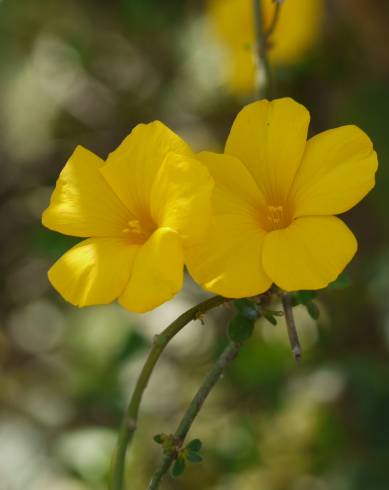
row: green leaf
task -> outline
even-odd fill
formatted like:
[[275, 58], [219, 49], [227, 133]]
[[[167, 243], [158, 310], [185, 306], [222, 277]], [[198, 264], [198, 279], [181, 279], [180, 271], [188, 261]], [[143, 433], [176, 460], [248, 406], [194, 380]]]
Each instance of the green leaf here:
[[295, 296], [297, 303], [295, 304], [300, 304], [305, 305], [315, 299], [317, 295], [317, 291], [304, 290], [303, 291], [299, 291], [295, 293], [294, 298]]
[[163, 434], [158, 434], [154, 436], [153, 439], [157, 444], [163, 444], [164, 440], [165, 439]]
[[247, 340], [252, 334], [254, 329], [255, 323], [255, 319], [250, 319], [239, 314], [232, 319], [229, 325], [228, 332], [230, 339], [235, 342], [243, 342]]
[[267, 312], [263, 312], [263, 317], [269, 322], [273, 325], [276, 326], [277, 324], [277, 319], [271, 313]]
[[237, 310], [239, 315], [248, 319], [255, 320], [258, 316], [256, 305], [251, 301], [246, 298], [242, 298], [244, 299], [239, 299], [234, 301], [234, 304]]
[[320, 311], [316, 303], [312, 302], [309, 302], [305, 304], [305, 306], [308, 312], [312, 319], [317, 320], [319, 319], [320, 315]]
[[201, 463], [203, 458], [197, 453], [197, 452], [189, 451], [186, 456], [188, 461], [189, 461], [192, 463]]
[[187, 444], [186, 448], [190, 450], [191, 451], [197, 452], [201, 450], [202, 446], [202, 443], [200, 439], [193, 439]]
[[180, 476], [184, 473], [186, 464], [184, 458], [180, 457], [175, 460], [171, 473], [173, 475], [172, 476], [176, 478]]
[[328, 288], [335, 290], [338, 290], [345, 289], [351, 286], [352, 282], [349, 276], [345, 273], [341, 273], [336, 280], [329, 284]]

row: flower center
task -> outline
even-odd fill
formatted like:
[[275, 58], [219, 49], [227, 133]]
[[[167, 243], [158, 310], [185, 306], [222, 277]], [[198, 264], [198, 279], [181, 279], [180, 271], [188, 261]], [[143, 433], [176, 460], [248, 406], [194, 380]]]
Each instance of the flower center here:
[[265, 211], [264, 221], [263, 226], [266, 231], [271, 231], [284, 228], [284, 227], [288, 226], [289, 222], [287, 210], [281, 205], [267, 205]]
[[126, 237], [133, 243], [140, 244], [145, 242], [153, 232], [155, 228], [154, 224], [149, 224], [141, 223], [141, 221], [137, 219], [132, 219], [127, 222], [127, 226], [122, 230]]

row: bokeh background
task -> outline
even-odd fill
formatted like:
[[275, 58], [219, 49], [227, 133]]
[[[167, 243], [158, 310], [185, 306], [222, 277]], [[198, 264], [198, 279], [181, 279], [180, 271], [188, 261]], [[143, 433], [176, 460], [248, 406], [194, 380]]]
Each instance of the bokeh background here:
[[[189, 279], [185, 290], [171, 302], [146, 315], [132, 315], [114, 305], [79, 310], [66, 304], [50, 287], [46, 274], [51, 263], [75, 241], [43, 229], [39, 221], [59, 172], [76, 145], [81, 144], [105, 158], [137, 123], [161, 119], [198, 149], [221, 149], [236, 112], [254, 96], [231, 81], [231, 53], [208, 3], [194, 0], [88, 0], [1, 0], [0, 11], [0, 490], [105, 490], [112, 451], [121, 416], [153, 336], [181, 312], [205, 296]], [[277, 96], [291, 95], [311, 109], [313, 133], [347, 123], [356, 123], [371, 136], [379, 155], [380, 167], [376, 189], [345, 218], [359, 238], [360, 251], [348, 269], [351, 285], [326, 291], [319, 295], [320, 321], [312, 321], [302, 306], [297, 308], [296, 315], [304, 349], [304, 360], [297, 366], [291, 358], [282, 321], [276, 327], [260, 321], [253, 337], [210, 397], [190, 435], [204, 440], [203, 464], [190, 467], [179, 480], [167, 479], [164, 488], [188, 490], [387, 490], [389, 486], [389, 220], [389, 4], [380, 0], [336, 0], [326, 1], [319, 19], [296, 16], [302, 29], [316, 28], [297, 56], [276, 63]], [[151, 440], [155, 433], [173, 431], [183, 411], [216, 355], [226, 342], [225, 328], [230, 312], [224, 308], [205, 318], [205, 324], [193, 323], [175, 339], [160, 362], [145, 397], [135, 445], [128, 458], [128, 490], [144, 489], [160, 457], [160, 448]], [[298, 8], [299, 0], [285, 0], [289, 9]], [[288, 39], [288, 29], [279, 36]]]

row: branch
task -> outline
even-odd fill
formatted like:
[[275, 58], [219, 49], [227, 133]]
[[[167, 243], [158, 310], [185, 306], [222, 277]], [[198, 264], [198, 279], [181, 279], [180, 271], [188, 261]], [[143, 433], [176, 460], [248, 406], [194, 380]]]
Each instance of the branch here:
[[127, 410], [123, 418], [118, 438], [116, 452], [113, 462], [110, 489], [113, 490], [123, 490], [125, 462], [126, 451], [136, 429], [139, 409], [143, 394], [147, 386], [155, 366], [162, 353], [172, 338], [184, 328], [187, 324], [193, 320], [199, 319], [205, 313], [214, 308], [221, 305], [229, 300], [220, 296], [214, 296], [193, 307], [181, 315], [159, 334], [155, 336], [152, 348], [144, 365], [138, 379]]
[[236, 342], [230, 342], [224, 351], [217, 360], [215, 364], [204, 380], [198, 391], [192, 400], [181, 421], [173, 437], [176, 446], [174, 450], [165, 455], [160, 466], [155, 472], [148, 487], [148, 490], [157, 490], [161, 481], [168, 471], [177, 454], [177, 449], [181, 448], [188, 433], [195, 419], [209, 394], [227, 368], [235, 358], [240, 350], [241, 344]]

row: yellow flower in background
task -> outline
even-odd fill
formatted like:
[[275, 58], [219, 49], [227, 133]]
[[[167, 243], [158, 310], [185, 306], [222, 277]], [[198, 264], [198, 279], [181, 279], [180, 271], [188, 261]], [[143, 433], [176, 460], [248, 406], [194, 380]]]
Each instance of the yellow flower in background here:
[[310, 117], [308, 111], [301, 105], [289, 98], [271, 101], [263, 100], [247, 105], [238, 115], [233, 124], [223, 154], [204, 152], [196, 155], [208, 168], [215, 181], [214, 198], [214, 221], [206, 242], [188, 249], [187, 264], [190, 272], [196, 281], [208, 290], [232, 298], [254, 296], [267, 290], [272, 283], [287, 291], [323, 288], [337, 278], [356, 252], [358, 245], [353, 234], [341, 220], [333, 215], [345, 212], [361, 200], [374, 186], [378, 161], [370, 140], [364, 132], [355, 126], [344, 126], [323, 132], [307, 140], [307, 134]]
[[213, 182], [206, 168], [196, 160], [187, 144], [159, 121], [138, 125], [114, 152], [109, 155], [106, 162], [82, 147], [77, 148], [61, 172], [49, 206], [42, 215], [42, 222], [46, 227], [64, 234], [87, 238], [67, 252], [53, 265], [48, 274], [50, 281], [56, 290], [70, 303], [80, 306], [110, 303], [116, 299], [128, 310], [136, 312], [148, 311], [174, 296], [182, 287], [185, 249], [199, 241], [209, 226], [211, 214], [210, 205]]
[[[255, 59], [253, 51], [255, 44], [255, 33], [252, 0], [208, 0], [208, 11], [211, 27], [222, 44], [226, 47], [229, 77], [229, 84], [233, 92], [240, 94], [249, 94], [253, 92], [255, 85], [256, 72]], [[323, 19], [324, 7], [324, 0], [286, 0], [282, 6], [279, 19], [275, 30], [271, 38], [272, 48], [269, 53], [270, 60], [276, 64], [287, 64], [294, 63], [305, 55], [307, 50], [319, 37], [321, 23]], [[274, 0], [262, 0], [262, 5], [265, 22], [265, 26], [270, 24], [275, 8]]]

